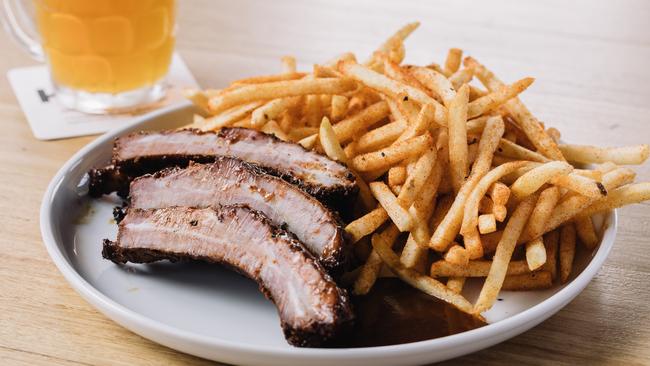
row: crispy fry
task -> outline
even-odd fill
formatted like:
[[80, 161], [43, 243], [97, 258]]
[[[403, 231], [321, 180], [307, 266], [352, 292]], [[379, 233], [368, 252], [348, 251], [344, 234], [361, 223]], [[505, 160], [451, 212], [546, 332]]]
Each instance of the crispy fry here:
[[[585, 196], [596, 198], [607, 195], [607, 192], [600, 182], [585, 176], [575, 170], [574, 173], [551, 178], [550, 183], [573, 191]], [[597, 173], [601, 173], [596, 171], [595, 171]]]
[[291, 56], [283, 56], [281, 59], [282, 69], [282, 73], [285, 74], [291, 74], [296, 73], [296, 61], [295, 57]]
[[450, 277], [447, 282], [447, 287], [452, 291], [458, 294], [462, 292], [466, 279], [463, 277]]
[[398, 200], [403, 207], [409, 207], [415, 200], [432, 171], [436, 161], [437, 150], [432, 147], [424, 153], [417, 161], [413, 170], [408, 176], [399, 195]]
[[510, 262], [517, 240], [521, 234], [528, 218], [533, 209], [537, 198], [535, 195], [531, 195], [519, 204], [508, 221], [500, 241], [497, 246], [490, 270], [474, 308], [474, 313], [480, 313], [490, 308], [494, 302], [502, 286], [507, 273], [508, 263]]
[[471, 230], [467, 232], [463, 235], [463, 241], [464, 245], [468, 252], [470, 259], [478, 259], [484, 256], [483, 246], [481, 240], [480, 233], [476, 227]]
[[650, 155], [650, 148], [647, 144], [621, 147], [615, 148], [602, 148], [594, 146], [561, 144], [559, 147], [562, 152], [569, 161], [588, 164], [593, 163], [599, 163], [612, 162], [621, 165], [636, 165], [641, 164], [647, 160]]
[[353, 62], [343, 61], [338, 63], [338, 70], [344, 74], [358, 81], [371, 88], [379, 91], [392, 97], [396, 97], [402, 93], [406, 94], [409, 98], [421, 104], [433, 104], [435, 107], [435, 122], [440, 125], [446, 125], [446, 108], [436, 100], [420, 90], [391, 79], [368, 68]]
[[397, 120], [395, 121], [371, 130], [362, 135], [357, 142], [357, 150], [359, 153], [363, 153], [387, 146], [399, 138], [403, 133], [407, 126], [405, 120]]
[[[538, 120], [532, 114], [518, 98], [513, 98], [506, 103], [505, 106], [509, 113], [518, 123], [528, 138], [542, 154], [548, 158], [556, 160], [564, 160], [562, 153], [553, 139], [548, 136]], [[465, 66], [473, 68], [474, 74], [489, 90], [494, 91], [505, 85], [490, 71], [471, 57], [466, 57], [464, 61]]]
[[444, 69], [445, 75], [449, 76], [456, 72], [459, 68], [461, 63], [463, 53], [461, 49], [454, 48], [449, 49], [445, 62]]
[[407, 175], [407, 171], [406, 166], [400, 165], [401, 166], [396, 166], [389, 169], [388, 174], [388, 186], [401, 185], [405, 183]]
[[453, 99], [449, 106], [448, 128], [449, 142], [449, 159], [452, 184], [457, 192], [464, 182], [468, 174], [469, 165], [468, 162], [468, 151], [466, 125], [467, 119], [468, 87], [464, 86], [458, 92]]
[[530, 270], [533, 271], [541, 267], [546, 261], [546, 250], [543, 242], [541, 236], [536, 238], [526, 244], [526, 260]]
[[566, 283], [568, 280], [572, 270], [574, 257], [575, 257], [576, 241], [576, 231], [573, 224], [566, 224], [561, 229], [560, 233], [559, 256], [559, 265], [560, 279], [562, 283]]
[[428, 134], [424, 134], [404, 141], [398, 142], [386, 148], [377, 151], [356, 156], [351, 162], [352, 167], [363, 172], [377, 170], [390, 167], [410, 157], [419, 155], [432, 146], [433, 142], [432, 137]]
[[346, 232], [351, 236], [351, 243], [355, 243], [363, 237], [372, 233], [376, 230], [388, 219], [388, 215], [382, 207], [378, 207], [365, 215], [349, 223], [345, 228]]
[[504, 221], [507, 215], [507, 209], [505, 205], [498, 205], [494, 203], [490, 197], [485, 196], [481, 200], [479, 206], [479, 213], [484, 214], [490, 214], [494, 215], [496, 221], [500, 222]]
[[349, 103], [349, 99], [347, 97], [340, 95], [333, 95], [331, 103], [331, 119], [336, 122], [340, 120], [344, 117], [347, 112]]
[[421, 135], [427, 131], [428, 131], [430, 127], [433, 120], [435, 107], [433, 105], [427, 104], [422, 107], [418, 113], [413, 123], [409, 125], [399, 137], [396, 141], [401, 141], [417, 136]]
[[530, 238], [538, 238], [542, 236], [546, 223], [550, 217], [560, 197], [560, 190], [556, 187], [552, 186], [543, 190], [539, 197], [527, 224], [525, 231]]
[[264, 125], [261, 130], [262, 131], [266, 133], [271, 134], [284, 141], [288, 141], [289, 139], [288, 135], [282, 131], [282, 130], [276, 121], [272, 120], [271, 120]]
[[333, 127], [339, 142], [344, 143], [352, 139], [355, 135], [385, 118], [389, 112], [388, 106], [385, 101], [380, 101], [373, 104], [361, 111], [336, 123]]
[[491, 185], [486, 194], [489, 196], [496, 205], [504, 205], [507, 203], [510, 196], [510, 188], [504, 184], [500, 182], [496, 182]]
[[458, 244], [453, 244], [447, 251], [444, 256], [444, 260], [451, 263], [458, 265], [467, 265], [469, 262], [469, 254], [464, 247]]
[[463, 212], [466, 201], [474, 187], [489, 170], [494, 152], [497, 147], [498, 142], [504, 131], [504, 126], [503, 121], [499, 116], [488, 120], [479, 143], [479, 153], [473, 167], [470, 177], [460, 189], [451, 207], [442, 221], [436, 228], [431, 238], [429, 245], [432, 249], [439, 251], [444, 251], [458, 233], [463, 219]]
[[468, 117], [473, 118], [477, 117], [503, 104], [507, 101], [515, 97], [529, 87], [533, 83], [534, 79], [532, 78], [524, 78], [508, 86], [501, 87], [495, 91], [491, 93], [472, 101], [468, 107]]
[[[446, 76], [441, 73], [425, 67], [415, 67], [411, 69], [411, 74], [421, 83], [440, 97], [448, 108], [456, 96], [456, 92], [451, 82], [447, 78]], [[469, 95], [469, 88], [466, 92], [468, 99]]]
[[304, 73], [292, 72], [294, 73], [286, 73], [271, 75], [266, 75], [258, 76], [237, 80], [232, 82], [231, 86], [241, 87], [247, 85], [260, 84], [276, 82], [283, 81], [287, 81], [301, 79], [307, 75]]
[[594, 226], [591, 217], [578, 217], [573, 220], [575, 226], [578, 237], [585, 247], [589, 249], [594, 249], [598, 243], [598, 235], [596, 234]]
[[[455, 72], [449, 76], [449, 80], [456, 91], [464, 84], [468, 84], [472, 80], [473, 76], [472, 69], [468, 68], [464, 68]], [[471, 88], [470, 90], [470, 96], [471, 94]]]
[[[492, 261], [482, 260], [469, 261], [467, 265], [457, 265], [444, 260], [440, 260], [435, 262], [431, 265], [430, 272], [431, 277], [487, 277], [489, 273]], [[507, 267], [507, 275], [517, 275], [531, 273], [526, 262], [527, 261], [511, 261]]]
[[468, 313], [472, 311], [472, 306], [465, 298], [449, 289], [443, 284], [432, 278], [421, 274], [414, 270], [405, 267], [400, 261], [398, 256], [392, 251], [388, 242], [384, 240], [374, 240], [372, 243], [374, 248], [381, 257], [381, 258], [392, 270], [400, 278], [412, 286], [430, 295], [440, 299], [456, 307], [460, 310]]
[[[388, 53], [394, 49], [400, 44], [414, 31], [419, 27], [420, 23], [418, 22], [413, 22], [407, 24], [399, 29], [380, 46], [377, 51], [384, 53]], [[373, 54], [373, 58], [370, 62], [375, 59]], [[394, 60], [399, 63], [399, 61]]]
[[542, 269], [551, 273], [552, 280], [556, 280], [558, 267], [557, 265], [559, 245], [559, 230], [554, 230], [544, 235], [543, 239], [546, 250], [546, 261], [543, 266]]
[[538, 190], [543, 185], [552, 179], [569, 173], [574, 169], [571, 165], [565, 162], [559, 161], [553, 161], [539, 166], [529, 171], [520, 177], [512, 184], [511, 189], [512, 192], [515, 197], [520, 200]]
[[373, 182], [369, 184], [369, 186], [372, 193], [375, 198], [387, 212], [391, 219], [399, 229], [401, 232], [408, 231], [413, 225], [413, 219], [407, 209], [403, 208], [399, 203], [397, 197], [390, 191], [389, 187], [382, 182]]
[[511, 276], [506, 276], [502, 286], [502, 290], [509, 291], [525, 291], [542, 289], [546, 289], [552, 287], [552, 278], [550, 272], [544, 271], [539, 271], [534, 273]]
[[549, 162], [550, 160], [542, 155], [536, 152], [527, 149], [510, 141], [505, 139], [501, 139], [499, 144], [498, 151], [499, 154], [508, 157], [520, 160], [524, 160], [536, 162]]
[[615, 209], [624, 206], [650, 200], [650, 183], [638, 183], [636, 184], [632, 184], [609, 191], [606, 198], [592, 204], [578, 214], [578, 217], [590, 217], [595, 214]]
[[480, 234], [487, 234], [496, 231], [496, 220], [494, 214], [484, 214], [478, 216], [478, 227]]
[[348, 79], [337, 79], [331, 78], [329, 79], [298, 80], [280, 81], [244, 86], [213, 97], [209, 100], [209, 108], [211, 113], [218, 113], [236, 105], [250, 103], [256, 101], [310, 94], [340, 94], [353, 89], [356, 87], [356, 83]]
[[480, 201], [485, 195], [491, 185], [502, 177], [527, 164], [527, 162], [521, 161], [503, 164], [495, 168], [485, 175], [482, 178], [475, 186], [471, 193], [468, 197], [465, 204], [461, 230], [460, 229], [461, 234], [467, 233], [473, 231], [478, 224], [478, 212]]
[[237, 121], [241, 119], [253, 110], [261, 105], [261, 102], [253, 102], [251, 103], [243, 104], [224, 111], [218, 115], [205, 119], [203, 124], [200, 129], [203, 131], [208, 131], [221, 129], [221, 128], [233, 125]]
[[378, 234], [373, 234], [371, 241], [373, 244], [373, 250], [365, 263], [362, 267], [353, 287], [353, 293], [357, 295], [364, 295], [368, 293], [374, 284], [377, 278], [377, 276], [382, 266], [382, 259], [379, 254], [374, 248], [374, 241], [380, 241], [390, 249], [399, 235], [399, 231], [395, 225], [391, 224], [384, 229]]
[[262, 126], [269, 121], [277, 118], [287, 107], [288, 99], [274, 99], [257, 108], [252, 112], [251, 119], [251, 123], [253, 128], [258, 128]]
[[208, 104], [209, 98], [206, 93], [199, 90], [193, 89], [184, 89], [183, 92], [184, 97], [188, 99], [193, 103], [196, 108], [198, 112], [202, 117], [206, 117], [210, 115], [208, 108]]

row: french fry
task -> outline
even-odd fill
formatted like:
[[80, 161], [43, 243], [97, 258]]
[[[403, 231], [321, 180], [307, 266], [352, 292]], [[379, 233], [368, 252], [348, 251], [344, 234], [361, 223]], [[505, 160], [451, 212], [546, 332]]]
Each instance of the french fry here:
[[[406, 38], [414, 31], [419, 27], [420, 23], [418, 22], [409, 23], [402, 27], [397, 31], [382, 44], [376, 51], [383, 53], [388, 53], [393, 50], [399, 45], [403, 43]], [[366, 64], [372, 63], [375, 59], [373, 53], [373, 58]], [[398, 64], [400, 60], [395, 60]]]
[[549, 136], [558, 144], [561, 138], [561, 134], [559, 130], [553, 127], [551, 127], [546, 130], [546, 131]]
[[468, 120], [467, 123], [466, 128], [468, 135], [473, 134], [481, 134], [485, 126], [488, 119], [493, 117], [495, 116], [490, 115], [487, 115]]
[[510, 141], [505, 139], [501, 139], [498, 149], [498, 154], [515, 159], [520, 160], [526, 160], [536, 162], [549, 162], [550, 160], [544, 156], [536, 152], [527, 149]]
[[396, 97], [400, 94], [406, 94], [408, 98], [413, 100], [421, 104], [433, 104], [435, 107], [435, 122], [442, 126], [446, 125], [446, 108], [436, 100], [420, 90], [391, 79], [368, 68], [353, 62], [343, 61], [338, 63], [338, 70], [347, 76], [369, 87], [392, 97]]
[[592, 204], [585, 209], [578, 213], [578, 217], [590, 217], [597, 213], [600, 213], [631, 204], [639, 203], [645, 201], [650, 200], [650, 183], [638, 183], [628, 185], [609, 191], [606, 198]]
[[351, 236], [351, 243], [356, 243], [362, 238], [372, 233], [376, 230], [388, 219], [388, 215], [383, 207], [378, 207], [365, 215], [351, 222], [345, 227], [345, 231]]
[[534, 273], [511, 276], [506, 276], [502, 286], [502, 290], [509, 291], [524, 291], [544, 289], [550, 288], [552, 285], [552, 278], [550, 272], [544, 271], [539, 271]]
[[359, 153], [363, 153], [375, 150], [386, 146], [392, 143], [402, 135], [407, 126], [406, 121], [400, 119], [369, 131], [362, 135], [357, 142], [357, 150]]
[[578, 217], [573, 220], [576, 229], [577, 235], [581, 242], [589, 249], [594, 249], [598, 243], [598, 235], [596, 234], [594, 226], [591, 217]]
[[289, 136], [283, 131], [282, 130], [277, 122], [273, 120], [272, 120], [268, 122], [262, 127], [261, 131], [266, 133], [271, 134], [284, 141], [288, 141], [289, 140]]
[[467, 119], [468, 87], [464, 86], [457, 93], [449, 105], [448, 129], [449, 141], [449, 159], [452, 184], [457, 192], [460, 188], [468, 174], [469, 165], [468, 162], [468, 151], [466, 127]]
[[398, 200], [402, 207], [409, 207], [415, 200], [431, 173], [436, 162], [437, 150], [433, 147], [428, 150], [418, 159], [412, 172], [407, 178], [399, 195]]
[[209, 101], [209, 109], [211, 113], [218, 113], [236, 105], [250, 103], [256, 101], [310, 94], [340, 94], [355, 88], [357, 84], [353, 81], [348, 79], [339, 79], [329, 78], [327, 79], [299, 80], [278, 81], [244, 86], [213, 97]]
[[569, 161], [586, 164], [611, 162], [615, 164], [624, 165], [636, 165], [644, 163], [650, 155], [650, 147], [646, 144], [612, 148], [603, 148], [594, 146], [561, 144], [559, 147], [562, 152]]
[[530, 270], [532, 271], [536, 270], [542, 266], [547, 260], [546, 255], [546, 249], [543, 242], [541, 237], [538, 237], [527, 243], [525, 247], [526, 251], [526, 260]]
[[275, 119], [287, 108], [288, 100], [286, 99], [274, 99], [257, 108], [252, 112], [251, 119], [251, 123], [253, 128], [259, 128], [269, 121]]
[[[570, 220], [576, 215], [589, 206], [603, 199], [604, 198], [596, 199], [572, 193], [566, 196], [557, 204], [545, 225], [544, 232], [548, 232], [556, 228]], [[606, 190], [611, 190], [623, 185], [631, 182], [635, 176], [634, 172], [626, 168], [619, 168], [604, 174], [602, 183]], [[529, 237], [527, 233], [520, 238], [520, 242], [526, 242], [534, 238]]]
[[[456, 96], [456, 92], [452, 84], [447, 77], [443, 74], [425, 67], [415, 67], [410, 70], [412, 75], [421, 83], [429, 89], [431, 90], [443, 100], [445, 106], [449, 107]], [[469, 88], [466, 92], [468, 99], [469, 95]]]
[[453, 244], [447, 251], [444, 256], [444, 260], [454, 264], [463, 266], [469, 264], [469, 254], [466, 249], [458, 244]]
[[533, 83], [534, 79], [532, 78], [524, 78], [508, 86], [501, 87], [495, 91], [491, 93], [472, 101], [468, 107], [468, 117], [473, 118], [477, 117], [503, 104], [507, 101], [515, 97], [529, 87]]
[[383, 54], [379, 54], [377, 57], [383, 64], [384, 70], [384, 74], [393, 79], [397, 81], [418, 89], [423, 91], [427, 90], [426, 89], [423, 84], [416, 78], [397, 64], [391, 61], [387, 55]]
[[388, 241], [379, 239], [372, 242], [374, 250], [380, 255], [383, 262], [387, 264], [398, 277], [410, 285], [430, 295], [440, 299], [456, 307], [463, 312], [470, 313], [472, 310], [472, 305], [465, 298], [449, 289], [443, 284], [433, 278], [426, 276], [406, 267], [400, 262], [399, 258], [392, 250]]
[[251, 125], [251, 121], [250, 117], [245, 117], [233, 123], [232, 124], [233, 127], [249, 128], [253, 127]]
[[576, 231], [573, 224], [567, 224], [562, 227], [560, 233], [559, 256], [559, 267], [560, 279], [562, 283], [566, 283], [568, 280], [572, 270], [576, 247]]
[[356, 156], [351, 162], [352, 167], [359, 171], [366, 172], [390, 167], [408, 158], [421, 154], [432, 146], [433, 140], [429, 133], [396, 143], [386, 148], [377, 151]]
[[298, 143], [307, 149], [311, 149], [315, 146], [318, 139], [318, 135], [314, 134], [306, 137], [300, 140], [299, 141]]
[[494, 203], [490, 197], [485, 196], [481, 200], [479, 206], [479, 213], [484, 214], [490, 214], [494, 215], [496, 221], [500, 222], [504, 221], [507, 215], [507, 209], [505, 205], [498, 205]]
[[321, 104], [320, 96], [316, 95], [307, 95], [306, 97], [303, 115], [307, 126], [315, 127], [318, 126], [323, 116]]
[[333, 95], [331, 103], [331, 119], [335, 122], [339, 121], [344, 117], [347, 112], [349, 103], [349, 98], [341, 95]]
[[462, 49], [454, 48], [449, 49], [445, 62], [444, 69], [445, 75], [449, 76], [456, 72], [459, 68], [462, 60], [462, 53], [463, 55]]
[[499, 116], [488, 120], [482, 134], [479, 144], [479, 151], [478, 156], [474, 165], [469, 179], [463, 184], [449, 210], [434, 232], [429, 243], [430, 248], [441, 252], [445, 250], [457, 234], [463, 220], [463, 213], [466, 201], [474, 187], [489, 170], [494, 152], [497, 147], [498, 142], [504, 131], [504, 126], [503, 121]]
[[496, 205], [504, 205], [507, 203], [510, 196], [510, 188], [504, 184], [500, 182], [496, 182], [491, 185], [486, 194], [489, 196]]
[[380, 101], [373, 104], [361, 111], [336, 123], [333, 127], [339, 142], [344, 143], [352, 139], [355, 135], [385, 118], [389, 112], [388, 106], [385, 101]]
[[387, 211], [388, 215], [398, 228], [402, 232], [408, 231], [413, 225], [413, 219], [407, 209], [403, 208], [399, 203], [398, 199], [392, 193], [387, 185], [382, 182], [371, 182], [369, 185], [371, 191], [373, 195], [385, 210]]
[[[435, 262], [431, 265], [430, 272], [431, 277], [487, 277], [489, 273], [492, 261], [482, 260], [469, 261], [467, 265], [457, 265], [444, 260], [440, 260]], [[507, 267], [507, 275], [517, 275], [530, 273], [530, 270], [526, 261], [519, 260], [521, 261], [511, 261]]]
[[402, 141], [414, 137], [421, 135], [427, 131], [428, 131], [430, 127], [433, 120], [435, 108], [433, 105], [427, 104], [422, 107], [418, 113], [415, 119], [414, 123], [410, 124], [399, 137], [396, 141]]
[[244, 117], [253, 110], [261, 105], [261, 102], [253, 102], [237, 106], [223, 112], [218, 115], [211, 117], [205, 119], [203, 124], [200, 129], [203, 131], [209, 131], [216, 130], [233, 125], [237, 121]]
[[518, 205], [507, 223], [500, 241], [497, 246], [490, 270], [474, 308], [474, 313], [480, 313], [490, 308], [496, 299], [507, 273], [508, 263], [510, 262], [515, 246], [534, 207], [537, 197], [534, 195], [530, 195]]
[[478, 224], [478, 213], [480, 201], [485, 195], [492, 184], [504, 176], [527, 164], [525, 161], [518, 161], [516, 162], [506, 163], [495, 168], [483, 176], [469, 195], [465, 203], [461, 229], [461, 234], [467, 233], [473, 231]]
[[[374, 245], [370, 255], [362, 267], [358, 276], [353, 286], [353, 293], [356, 295], [364, 295], [368, 293], [374, 284], [382, 265], [382, 259], [377, 251], [375, 250]], [[373, 234], [370, 242], [380, 241], [390, 249], [399, 235], [399, 231], [395, 225], [391, 224], [378, 234]]]
[[568, 174], [573, 170], [573, 167], [568, 163], [560, 161], [553, 161], [539, 166], [529, 171], [520, 177], [512, 184], [511, 189], [512, 194], [519, 200], [533, 193], [550, 180], [557, 177]]
[[480, 234], [487, 234], [496, 231], [496, 220], [494, 214], [484, 214], [478, 216], [478, 227]]
[[504, 230], [497, 230], [497, 231], [481, 236], [481, 243], [483, 247], [484, 254], [491, 254], [495, 252], [497, 244], [500, 240]]
[[[509, 113], [518, 123], [528, 138], [542, 154], [548, 158], [555, 160], [564, 160], [562, 153], [553, 139], [546, 134], [546, 132], [539, 122], [518, 98], [514, 98], [506, 102], [505, 106]], [[494, 91], [505, 85], [490, 71], [471, 57], [466, 57], [464, 61], [464, 66], [473, 68], [474, 74], [489, 90]]]
[[543, 239], [546, 250], [546, 261], [543, 266], [541, 270], [551, 273], [552, 280], [555, 280], [557, 276], [558, 265], [557, 265], [559, 246], [559, 230], [554, 230], [544, 235]]
[[183, 89], [183, 94], [185, 98], [189, 99], [194, 105], [199, 113], [202, 117], [206, 117], [210, 115], [208, 108], [209, 97], [203, 92], [199, 90], [193, 89]]
[[538, 238], [542, 236], [547, 222], [560, 198], [560, 190], [556, 187], [552, 186], [545, 189], [540, 193], [539, 197], [527, 224], [525, 231], [530, 238]]
[[[271, 75], [266, 75], [251, 77], [234, 81], [231, 84], [231, 86], [240, 87], [248, 85], [261, 84], [274, 82], [296, 80], [304, 78], [307, 75], [304, 73], [300, 73], [296, 72], [292, 73], [284, 73], [279, 74]], [[221, 92], [227, 92], [225, 90]]]
[[[473, 75], [472, 69], [468, 68], [464, 68], [455, 72], [449, 76], [449, 80], [456, 91], [464, 84], [468, 84], [472, 79]], [[470, 93], [471, 95], [471, 88]]]
[[458, 294], [462, 292], [466, 279], [463, 277], [453, 277], [449, 278], [446, 285], [452, 291]]
[[484, 256], [483, 246], [481, 240], [480, 234], [477, 228], [475, 226], [473, 229], [467, 232], [463, 236], [463, 242], [466, 249], [469, 255], [470, 259], [478, 259]]
[[[580, 174], [580, 172], [575, 172], [570, 174], [560, 176], [552, 178], [549, 182], [557, 186], [571, 190], [585, 196], [597, 198], [608, 194], [606, 190], [601, 183], [593, 179]], [[595, 171], [596, 173], [601, 173], [596, 171]], [[602, 179], [602, 176], [598, 179]]]
[[281, 59], [282, 69], [282, 73], [285, 74], [291, 74], [296, 73], [296, 61], [295, 57], [291, 56], [283, 56]]
[[293, 128], [288, 132], [289, 138], [292, 141], [298, 141], [308, 136], [318, 134], [319, 128], [313, 127], [296, 127], [298, 128]]
[[388, 174], [388, 186], [403, 185], [406, 180], [407, 175], [407, 171], [406, 166], [400, 165], [402, 166], [396, 166], [389, 169]]

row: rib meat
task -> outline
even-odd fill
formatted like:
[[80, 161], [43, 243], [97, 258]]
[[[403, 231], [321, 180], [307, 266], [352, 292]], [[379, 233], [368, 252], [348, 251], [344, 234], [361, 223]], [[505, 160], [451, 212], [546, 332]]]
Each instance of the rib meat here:
[[172, 166], [186, 166], [190, 161], [201, 162], [211, 162], [218, 156], [231, 156], [258, 165], [270, 174], [278, 176], [300, 187], [309, 193], [326, 202], [335, 202], [357, 191], [353, 173], [343, 165], [315, 152], [306, 150], [298, 144], [282, 141], [271, 135], [247, 128], [224, 128], [217, 133], [194, 130], [182, 130], [155, 132], [138, 132], [115, 139], [111, 166], [91, 172], [90, 194], [96, 196], [116, 191], [125, 196], [128, 191], [128, 182], [138, 176]]
[[237, 159], [222, 157], [218, 157], [214, 163], [206, 164], [191, 163], [187, 168], [169, 168], [152, 175], [145, 175], [134, 180], [131, 185], [129, 199], [131, 208], [161, 208], [177, 206], [194, 207], [216, 207], [223, 205], [244, 204], [262, 212], [277, 226], [281, 226], [296, 235], [327, 269], [334, 272], [343, 267], [346, 258], [344, 232], [336, 215], [317, 200], [293, 185], [286, 182], [279, 178], [269, 175], [252, 165]]
[[129, 209], [126, 216], [120, 223], [116, 242], [104, 240], [103, 257], [117, 263], [146, 263], [166, 259], [173, 261], [182, 260], [200, 260], [224, 264], [257, 281], [262, 292], [276, 304], [287, 342], [296, 346], [309, 347], [324, 345], [352, 321], [352, 314], [346, 292], [338, 287], [332, 279], [303, 247], [301, 243], [285, 231], [272, 225], [264, 214], [244, 206], [226, 206], [228, 207], [202, 209], [177, 207], [151, 210]]

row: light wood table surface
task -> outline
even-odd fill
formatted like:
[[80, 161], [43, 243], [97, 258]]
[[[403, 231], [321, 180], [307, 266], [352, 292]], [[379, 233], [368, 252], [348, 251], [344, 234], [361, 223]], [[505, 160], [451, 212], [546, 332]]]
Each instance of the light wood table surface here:
[[[185, 1], [180, 1], [178, 49], [202, 86], [221, 87], [234, 78], [278, 71], [280, 55], [295, 54], [303, 68], [351, 49], [363, 58], [391, 32], [407, 21], [420, 20], [423, 26], [407, 41], [407, 62], [442, 62], [448, 47], [460, 47], [490, 66], [507, 82], [529, 75], [538, 79], [523, 97], [537, 117], [562, 131], [564, 140], [588, 144], [615, 145], [649, 142], [650, 133], [650, 2], [629, 0], [614, 2], [580, 1], [399, 2], [395, 1]], [[0, 81], [0, 365], [189, 365], [211, 364], [153, 343], [127, 331], [97, 312], [72, 290], [50, 260], [41, 241], [39, 226], [39, 203], [48, 182], [65, 160], [94, 137], [47, 142], [35, 140], [5, 78]], [[604, 267], [581, 295], [556, 315], [534, 329], [492, 348], [448, 362], [452, 364], [650, 364], [650, 205], [640, 204], [620, 210], [620, 225], [616, 244]], [[5, 36], [0, 36], [0, 71], [3, 75], [11, 68], [34, 63]], [[647, 165], [638, 168], [638, 179], [650, 181], [650, 169]]]

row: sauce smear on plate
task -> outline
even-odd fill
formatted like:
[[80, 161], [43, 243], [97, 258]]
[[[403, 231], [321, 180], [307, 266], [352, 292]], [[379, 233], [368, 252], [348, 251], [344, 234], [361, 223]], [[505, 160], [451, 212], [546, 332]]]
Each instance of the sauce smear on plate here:
[[460, 311], [438, 299], [427, 295], [395, 278], [380, 278], [366, 296], [357, 296], [352, 299], [356, 316], [355, 326], [339, 347], [368, 347], [401, 344], [426, 340], [446, 336], [477, 328], [487, 324], [483, 321]]

